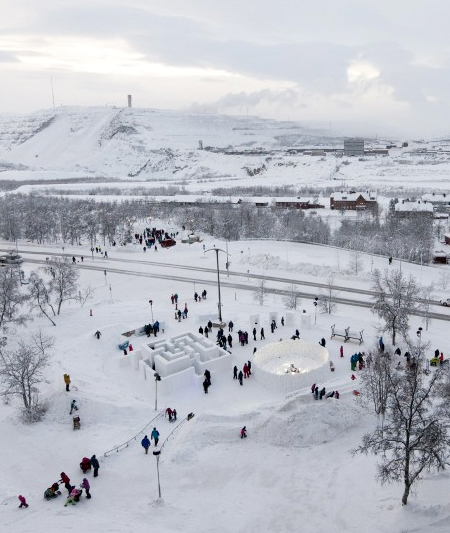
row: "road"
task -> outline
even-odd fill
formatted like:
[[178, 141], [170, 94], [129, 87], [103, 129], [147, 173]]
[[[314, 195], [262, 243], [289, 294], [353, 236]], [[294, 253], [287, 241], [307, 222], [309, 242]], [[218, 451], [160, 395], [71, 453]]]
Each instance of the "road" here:
[[[133, 259], [111, 258], [104, 259], [94, 255], [97, 259], [96, 265], [86, 256], [86, 262], [76, 264], [80, 269], [103, 272], [106, 268], [108, 273], [121, 275], [136, 276], [147, 278], [171, 280], [186, 283], [196, 283], [213, 286], [217, 285], [217, 270], [199, 266]], [[290, 295], [292, 285], [296, 286], [296, 292], [300, 298], [313, 299], [319, 295], [320, 290], [330, 290], [330, 286], [326, 283], [307, 281], [299, 279], [263, 274], [249, 274], [236, 271], [224, 271], [220, 271], [221, 277], [220, 281], [221, 287], [255, 292], [255, 282], [266, 280], [265, 291], [269, 294], [274, 294], [285, 296]], [[366, 308], [371, 308], [373, 304], [372, 298], [376, 294], [372, 291], [358, 288], [337, 285], [332, 285], [331, 290], [336, 294], [332, 297], [334, 303]], [[26, 262], [42, 266], [46, 264], [46, 258], [53, 254], [48, 251], [23, 251]], [[441, 311], [430, 310], [429, 319], [450, 321], [450, 310], [444, 309], [438, 301], [431, 301], [430, 309], [437, 309]], [[165, 273], [138, 270], [143, 267], [163, 268]], [[424, 312], [418, 311], [411, 314], [422, 316]], [[178, 274], [180, 270], [184, 273], [188, 272], [192, 275]], [[270, 287], [269, 284], [282, 285], [278, 287]], [[7, 251], [1, 248], [0, 252]], [[209, 275], [209, 280], [204, 276]], [[72, 257], [69, 253], [65, 255]]]

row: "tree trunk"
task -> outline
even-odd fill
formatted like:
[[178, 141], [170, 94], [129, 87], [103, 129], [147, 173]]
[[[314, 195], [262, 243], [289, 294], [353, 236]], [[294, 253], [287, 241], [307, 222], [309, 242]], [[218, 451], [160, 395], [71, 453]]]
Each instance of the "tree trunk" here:
[[[410, 490], [411, 483], [410, 481], [409, 468], [410, 460], [409, 451], [407, 448], [405, 451], [404, 480], [404, 492], [402, 498], [402, 505], [407, 505], [407, 502]], [[407, 437], [407, 445], [409, 448], [409, 434]]]

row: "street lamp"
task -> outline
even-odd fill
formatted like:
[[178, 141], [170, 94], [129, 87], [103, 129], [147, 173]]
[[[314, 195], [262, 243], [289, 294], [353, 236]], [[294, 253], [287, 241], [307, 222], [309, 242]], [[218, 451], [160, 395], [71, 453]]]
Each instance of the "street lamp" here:
[[421, 327], [419, 327], [416, 334], [417, 334], [417, 335], [419, 339], [419, 351], [420, 353], [421, 345], [421, 337], [423, 328]]
[[159, 465], [159, 459], [161, 451], [159, 450], [155, 451], [153, 451], [153, 455], [156, 456], [157, 473], [158, 487], [159, 498], [161, 498], [161, 488], [160, 484]]
[[158, 381], [161, 381], [161, 376], [157, 373], [154, 374], [155, 380], [155, 412], [157, 409], [157, 387]]
[[149, 300], [149, 303], [151, 307], [152, 325], [154, 323], [153, 312], [152, 307], [153, 301], [151, 300]]
[[318, 297], [315, 297], [315, 299], [313, 303], [315, 311], [315, 324], [316, 326], [317, 314], [317, 309], [318, 301]]
[[209, 251], [216, 251], [217, 271], [218, 295], [218, 316], [220, 324], [222, 322], [221, 301], [220, 283], [219, 266], [218, 253], [221, 252], [225, 253], [228, 257], [229, 254], [225, 251], [217, 248], [213, 248], [211, 249], [205, 250], [204, 254], [205, 253]]
[[159, 464], [160, 455], [163, 448], [166, 443], [170, 437], [180, 425], [187, 421], [189, 421], [194, 417], [194, 413], [190, 412], [187, 416], [187, 417], [180, 421], [180, 422], [172, 431], [167, 437], [162, 444], [159, 450], [157, 450], [153, 451], [153, 454], [156, 458], [157, 475], [158, 485], [158, 490], [159, 498], [161, 498], [161, 487], [160, 483]]

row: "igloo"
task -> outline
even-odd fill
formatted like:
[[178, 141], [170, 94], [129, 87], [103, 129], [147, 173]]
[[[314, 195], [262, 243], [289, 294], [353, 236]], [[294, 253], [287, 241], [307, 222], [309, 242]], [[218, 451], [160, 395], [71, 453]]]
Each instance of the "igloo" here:
[[252, 366], [252, 373], [257, 381], [269, 388], [289, 392], [310, 386], [314, 382], [319, 384], [329, 379], [330, 368], [328, 351], [320, 345], [306, 342], [299, 339], [290, 339], [265, 345], [255, 353]]

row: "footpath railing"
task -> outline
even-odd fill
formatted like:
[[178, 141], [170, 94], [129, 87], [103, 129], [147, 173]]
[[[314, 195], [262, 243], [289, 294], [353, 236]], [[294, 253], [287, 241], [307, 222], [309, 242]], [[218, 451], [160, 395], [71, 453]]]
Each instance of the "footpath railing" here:
[[156, 415], [151, 421], [147, 423], [145, 427], [134, 436], [122, 444], [118, 445], [104, 453], [104, 457], [106, 457], [113, 452], [118, 452], [128, 447], [131, 442], [136, 441], [137, 438], [145, 432], [148, 427], [149, 426], [158, 418], [162, 416], [163, 416], [163, 411], [162, 411]]

